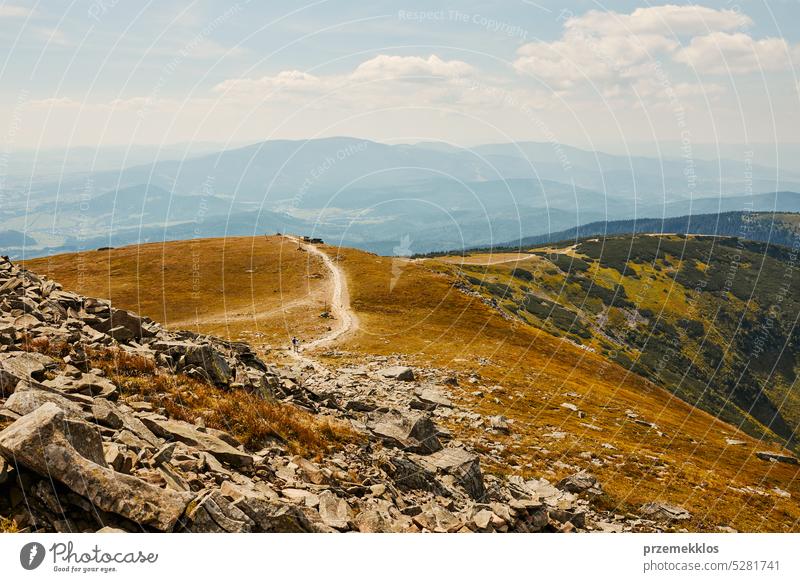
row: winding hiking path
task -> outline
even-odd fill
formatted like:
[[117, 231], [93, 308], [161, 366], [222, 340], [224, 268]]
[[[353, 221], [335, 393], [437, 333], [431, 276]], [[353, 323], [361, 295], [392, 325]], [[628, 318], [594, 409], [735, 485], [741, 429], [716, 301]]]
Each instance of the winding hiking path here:
[[346, 278], [341, 268], [328, 255], [313, 244], [305, 242], [297, 237], [287, 236], [287, 238], [295, 242], [306, 251], [319, 257], [330, 273], [330, 285], [331, 289], [330, 306], [330, 312], [335, 323], [328, 332], [322, 336], [305, 344], [303, 350], [312, 349], [328, 345], [342, 336], [358, 329], [359, 322], [357, 316], [351, 308]]

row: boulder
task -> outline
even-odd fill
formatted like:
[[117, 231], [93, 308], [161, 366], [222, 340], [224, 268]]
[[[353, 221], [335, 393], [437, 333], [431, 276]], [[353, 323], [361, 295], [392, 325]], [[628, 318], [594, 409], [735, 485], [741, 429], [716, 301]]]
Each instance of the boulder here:
[[442, 406], [440, 407], [452, 408], [452, 403], [442, 391], [432, 388], [424, 388], [415, 393], [418, 399], [423, 403], [437, 407]]
[[241, 469], [249, 470], [253, 464], [252, 456], [233, 447], [218, 437], [206, 432], [199, 431], [194, 425], [181, 421], [167, 419], [153, 415], [141, 416], [142, 422], [156, 435], [169, 440], [176, 440], [198, 449], [209, 453], [222, 462]]
[[640, 509], [641, 513], [645, 516], [658, 521], [674, 521], [687, 520], [691, 518], [691, 514], [687, 510], [682, 507], [666, 503], [658, 502], [650, 502], [643, 505]]
[[68, 418], [58, 406], [48, 402], [18, 420], [0, 433], [0, 454], [46, 477], [55, 479], [102, 510], [118, 514], [144, 526], [149, 526], [161, 531], [169, 531], [183, 513], [191, 496], [155, 487], [135, 477], [118, 473], [107, 467], [100, 432], [90, 424]]
[[464, 524], [455, 514], [435, 503], [431, 502], [424, 507], [422, 512], [412, 518], [413, 522], [422, 529], [438, 533], [451, 533], [456, 531], [461, 528]]
[[769, 451], [759, 451], [754, 454], [760, 459], [771, 462], [776, 462], [788, 464], [797, 465], [799, 460], [795, 457], [787, 454], [778, 453]]
[[246, 533], [252, 531], [255, 524], [243, 511], [236, 506], [218, 490], [211, 490], [203, 493], [192, 502], [186, 513], [185, 529], [190, 532], [199, 533]]
[[428, 491], [437, 495], [445, 497], [452, 495], [437, 479], [434, 471], [428, 469], [410, 459], [398, 456], [391, 458], [382, 460], [380, 466], [392, 479], [397, 487], [403, 490], [419, 490]]
[[495, 416], [489, 416], [487, 420], [488, 420], [490, 429], [498, 433], [505, 434], [510, 434], [510, 421], [505, 417], [501, 415]]
[[183, 367], [197, 367], [204, 371], [210, 380], [217, 385], [227, 386], [234, 379], [234, 372], [221, 353], [208, 344], [197, 344], [186, 341], [157, 341], [151, 347], [157, 352], [165, 353], [177, 361], [183, 361]]
[[233, 503], [236, 507], [242, 510], [256, 525], [258, 531], [263, 532], [298, 533], [313, 532], [317, 530], [301, 509], [295, 506], [257, 497], [245, 497]]
[[152, 337], [153, 334], [143, 325], [143, 319], [137, 315], [122, 309], [112, 309], [110, 317], [91, 326], [98, 331], [110, 335], [119, 341], [128, 341], [132, 339], [141, 339], [144, 337]]
[[492, 520], [494, 516], [493, 511], [486, 509], [482, 509], [473, 514], [472, 519], [473, 523], [478, 530], [483, 530], [487, 529]]
[[92, 403], [90, 417], [97, 423], [113, 429], [121, 429], [124, 425], [123, 421], [115, 406], [105, 399], [97, 399]]
[[384, 378], [410, 382], [415, 380], [415, 376], [413, 371], [410, 367], [404, 366], [392, 366], [394, 367], [384, 368], [377, 373]]
[[18, 379], [27, 378], [33, 378], [37, 380], [42, 380], [44, 376], [45, 370], [56, 368], [56, 362], [48, 356], [34, 352], [10, 352], [8, 353], [0, 353], [0, 370], [4, 370], [8, 376], [13, 376]]
[[329, 491], [323, 491], [319, 496], [319, 506], [318, 508], [320, 516], [324, 524], [338, 530], [344, 530], [348, 529], [350, 520], [351, 508], [345, 500], [338, 497], [333, 493]]
[[82, 373], [78, 378], [71, 378], [67, 376], [60, 375], [53, 379], [44, 381], [44, 385], [68, 394], [82, 394], [88, 396], [105, 398], [113, 400], [117, 398], [118, 394], [118, 388], [108, 379], [92, 373]]
[[32, 413], [41, 406], [46, 403], [53, 403], [68, 416], [75, 418], [83, 418], [85, 415], [79, 405], [56, 393], [37, 388], [32, 384], [21, 383], [17, 387], [16, 391], [6, 400], [5, 408], [22, 416]]
[[442, 445], [437, 435], [436, 426], [428, 415], [415, 412], [403, 412], [396, 410], [392, 410], [368, 424], [368, 428], [377, 436], [384, 440], [386, 444], [412, 452], [423, 454], [432, 453], [441, 450]]
[[441, 471], [453, 476], [457, 484], [464, 488], [473, 499], [482, 500], [486, 493], [483, 477], [480, 467], [479, 457], [461, 447], [448, 447], [424, 458], [423, 463], [431, 465]]
[[396, 507], [388, 501], [372, 499], [362, 506], [361, 510], [353, 520], [353, 527], [362, 533], [399, 533], [411, 531], [415, 529], [411, 518], [398, 512]]
[[591, 474], [581, 471], [565, 478], [558, 482], [556, 486], [558, 488], [571, 493], [581, 493], [587, 491], [595, 493], [600, 493], [601, 491], [597, 482], [597, 479]]

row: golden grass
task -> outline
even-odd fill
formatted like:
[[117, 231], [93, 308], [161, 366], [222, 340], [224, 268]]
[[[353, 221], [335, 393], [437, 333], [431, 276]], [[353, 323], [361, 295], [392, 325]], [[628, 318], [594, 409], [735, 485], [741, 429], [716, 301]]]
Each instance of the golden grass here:
[[62, 358], [69, 354], [70, 348], [68, 343], [60, 341], [55, 342], [46, 337], [30, 338], [26, 333], [20, 341], [23, 351], [40, 353], [55, 358]]
[[[597, 475], [606, 490], [605, 505], [622, 513], [654, 500], [667, 501], [687, 507], [695, 516], [687, 528], [704, 531], [727, 525], [743, 531], [800, 531], [800, 467], [766, 463], [754, 457], [754, 451], [771, 448], [679, 400], [667, 392], [607, 360], [532, 327], [508, 321], [479, 300], [453, 289], [452, 266], [435, 259], [408, 263], [399, 275], [391, 260], [343, 248], [340, 263], [348, 274], [351, 299], [361, 321], [361, 331], [342, 346], [356, 354], [407, 354], [406, 362], [422, 367], [430, 366], [453, 371], [463, 380], [453, 394], [458, 404], [486, 415], [502, 414], [514, 421], [511, 436], [491, 435], [491, 440], [506, 447], [502, 454], [486, 449], [488, 470], [556, 480], [570, 472], [555, 465], [559, 461], [588, 469]], [[462, 422], [449, 424], [457, 434], [475, 438], [486, 436], [484, 428], [471, 429]], [[641, 419], [656, 423], [664, 436], [627, 418], [626, 410], [635, 411]], [[564, 402], [574, 402], [585, 414], [584, 418], [560, 406]], [[463, 381], [471, 373], [479, 373], [480, 381], [474, 386]], [[727, 446], [725, 437], [746, 441], [744, 446]], [[776, 487], [791, 494], [789, 499], [773, 494]], [[491, 267], [513, 269], [514, 263]], [[565, 437], [546, 436], [564, 431]]]
[[20, 531], [18, 526], [14, 520], [0, 516], [0, 533], [17, 533]]
[[[458, 375], [462, 386], [452, 389], [457, 405], [487, 415], [502, 414], [513, 420], [511, 436], [494, 435], [462, 423], [445, 423], [464, 440], [483, 436], [506, 448], [499, 452], [486, 448], [486, 470], [557, 480], [570, 471], [557, 462], [583, 467], [597, 475], [605, 490], [604, 505], [621, 513], [657, 499], [685, 506], [694, 516], [687, 529], [705, 531], [725, 525], [744, 531], [800, 531], [800, 467], [760, 462], [753, 452], [768, 447], [599, 356], [524, 323], [511, 322], [478, 299], [454, 289], [453, 265], [436, 260], [398, 261], [353, 250], [322, 247], [332, 256], [336, 255], [347, 276], [351, 301], [362, 327], [337, 347], [350, 353], [332, 360], [333, 365], [377, 355], [401, 354], [406, 362], [417, 367], [434, 367]], [[112, 291], [121, 307], [123, 297], [135, 297], [126, 289], [161, 285], [161, 272], [143, 272], [138, 266], [136, 251], [121, 249], [113, 251]], [[226, 251], [225, 257], [203, 259], [218, 265], [221, 272], [231, 272], [229, 256], [248, 255], [257, 243], [249, 239], [230, 239], [226, 242], [198, 241], [210, 253]], [[225, 410], [210, 397], [225, 396], [201, 387], [198, 401], [188, 404], [184, 418], [192, 421], [200, 409]], [[248, 285], [241, 287], [225, 286], [227, 305], [252, 300]], [[108, 265], [93, 272], [100, 281], [85, 281], [79, 291], [86, 292], [108, 284]], [[63, 258], [51, 263], [61, 265], [50, 272], [68, 288], [76, 288], [65, 276], [71, 260]], [[315, 325], [319, 315], [313, 311], [292, 313], [292, 326]], [[174, 401], [182, 405], [194, 388], [165, 386]], [[627, 418], [627, 409], [658, 425], [662, 435]], [[169, 258], [188, 243], [173, 243], [156, 248]], [[274, 272], [261, 283], [268, 289], [288, 279]], [[148, 308], [174, 302], [167, 289], [167, 298], [141, 305]], [[585, 414], [584, 418], [561, 406], [564, 401], [573, 403]], [[746, 441], [744, 446], [727, 446], [725, 437]], [[149, 388], [143, 383], [130, 389], [146, 394]], [[303, 290], [309, 281], [296, 276], [295, 283]], [[227, 428], [229, 421], [221, 415], [214, 421]], [[774, 487], [790, 494], [788, 498], [774, 494]], [[479, 375], [474, 385], [465, 381], [473, 373]], [[240, 424], [252, 423], [241, 412]], [[141, 310], [159, 320], [155, 310]], [[629, 295], [643, 290], [630, 288]], [[136, 301], [126, 306], [136, 309]]]
[[152, 403], [155, 407], [163, 407], [171, 418], [193, 423], [201, 416], [208, 427], [230, 432], [251, 451], [256, 451], [277, 440], [286, 445], [291, 452], [304, 455], [318, 454], [347, 443], [357, 441], [357, 435], [349, 426], [337, 421], [312, 415], [292, 405], [275, 401], [262, 395], [241, 391], [226, 390], [181, 374], [161, 374], [151, 359], [114, 349], [90, 350], [89, 356], [92, 366], [100, 368], [120, 389], [123, 396], [133, 396]]
[[325, 298], [326, 272], [319, 258], [298, 249], [297, 244], [284, 237], [260, 236], [145, 244], [106, 251], [93, 251], [36, 259], [24, 262], [25, 267], [62, 283], [65, 288], [88, 296], [111, 299], [114, 305], [148, 316], [172, 329], [189, 329], [230, 339], [246, 341], [260, 347], [285, 347], [293, 335], [310, 339], [325, 332], [325, 322], [318, 317], [326, 308]]

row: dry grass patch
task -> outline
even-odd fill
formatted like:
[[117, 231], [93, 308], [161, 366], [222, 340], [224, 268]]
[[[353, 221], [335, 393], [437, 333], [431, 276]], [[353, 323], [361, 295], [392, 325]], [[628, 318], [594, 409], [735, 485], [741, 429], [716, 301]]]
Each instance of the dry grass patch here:
[[294, 453], [306, 455], [318, 454], [358, 439], [358, 435], [349, 427], [337, 421], [318, 417], [289, 404], [279, 402], [258, 394], [223, 389], [181, 374], [163, 374], [149, 358], [113, 350], [92, 350], [89, 354], [92, 366], [102, 369], [120, 388], [123, 395], [140, 398], [165, 409], [169, 417], [193, 423], [200, 416], [209, 427], [230, 432], [250, 450], [255, 451], [277, 440], [284, 444]]
[[70, 346], [67, 342], [59, 341], [53, 341], [46, 337], [30, 338], [26, 333], [21, 341], [23, 351], [43, 354], [56, 359], [61, 359], [68, 355], [70, 350]]
[[0, 533], [17, 533], [20, 531], [16, 522], [12, 519], [7, 518], [0, 516]]

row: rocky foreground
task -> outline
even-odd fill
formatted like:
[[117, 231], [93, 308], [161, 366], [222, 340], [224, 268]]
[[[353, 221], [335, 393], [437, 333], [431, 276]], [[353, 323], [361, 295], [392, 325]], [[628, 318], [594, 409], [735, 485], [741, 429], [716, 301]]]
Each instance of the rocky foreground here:
[[[75, 532], [114, 531], [253, 532], [426, 532], [655, 531], [690, 517], [682, 508], [656, 503], [642, 507], [643, 516], [618, 515], [593, 508], [602, 488], [591, 474], [579, 472], [553, 485], [545, 480], [483, 475], [480, 455], [433, 420], [442, 415], [474, 420], [475, 413], [456, 410], [445, 388], [458, 378], [435, 378], [435, 371], [426, 371], [421, 381], [412, 369], [375, 360], [362, 367], [331, 370], [304, 358], [294, 368], [280, 370], [261, 361], [248, 346], [188, 332], [170, 332], [147, 318], [113, 307], [106, 300], [82, 297], [3, 259], [0, 265], [0, 525], [8, 531]], [[175, 378], [198, 391], [209, 391], [208, 406], [224, 397], [276, 406], [289, 424], [303, 417], [316, 430], [339, 434], [327, 449], [303, 457], [279, 425], [266, 437], [247, 439], [247, 447], [229, 431], [206, 425], [211, 415], [188, 389], [165, 397], [158, 387]], [[507, 431], [511, 429], [502, 417], [483, 419], [489, 431]], [[107, 366], [94, 366], [97, 361], [112, 362], [126, 374]]]

